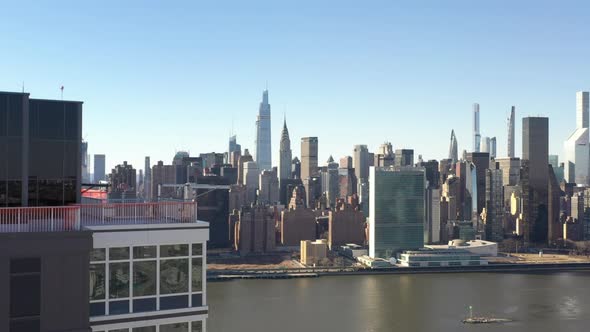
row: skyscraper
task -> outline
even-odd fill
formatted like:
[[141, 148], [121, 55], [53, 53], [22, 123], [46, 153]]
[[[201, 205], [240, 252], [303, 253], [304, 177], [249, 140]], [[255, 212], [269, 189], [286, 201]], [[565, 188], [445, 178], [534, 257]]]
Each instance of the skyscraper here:
[[360, 184], [368, 180], [369, 166], [369, 153], [368, 149], [366, 145], [355, 145], [353, 149], [353, 166], [355, 170], [355, 174]]
[[269, 170], [272, 168], [271, 137], [271, 107], [268, 101], [268, 90], [264, 90], [262, 102], [260, 104], [259, 109], [259, 113], [257, 117], [256, 126], [257, 131], [256, 138], [256, 156], [255, 160], [260, 170]]
[[481, 152], [490, 153], [490, 151], [491, 139], [488, 137], [481, 137], [480, 140], [480, 147], [479, 151]]
[[303, 137], [301, 140], [301, 179], [304, 180], [309, 178], [318, 176], [318, 137]]
[[494, 167], [485, 171], [485, 182], [486, 186], [485, 199], [485, 231], [486, 239], [490, 241], [499, 242], [503, 240], [503, 229], [502, 225], [503, 221], [504, 211], [502, 172], [497, 163]]
[[476, 169], [476, 179], [477, 201], [477, 213], [480, 214], [485, 206], [485, 194], [486, 182], [485, 177], [486, 171], [489, 167], [489, 163], [490, 159], [489, 153], [485, 152], [476, 152], [472, 153], [467, 153], [467, 160], [471, 162], [475, 165]]
[[414, 164], [414, 150], [412, 149], [397, 149], [395, 152], [395, 165], [398, 166], [413, 166]]
[[239, 157], [241, 154], [241, 145], [237, 143], [237, 139], [236, 135], [232, 135], [229, 139], [228, 156], [226, 164], [227, 163], [232, 165], [237, 168], [237, 161]]
[[578, 91], [576, 94], [576, 128], [589, 128], [589, 92], [585, 91]]
[[508, 158], [514, 158], [515, 156], [515, 106], [512, 106], [510, 116], [508, 120], [508, 133], [507, 150]]
[[565, 181], [585, 185], [590, 183], [590, 166], [589, 162], [590, 156], [590, 147], [589, 134], [590, 130], [588, 127], [589, 109], [588, 92], [580, 91], [576, 93], [576, 129], [566, 141], [564, 145], [565, 155]]
[[480, 142], [481, 138], [480, 133], [479, 112], [479, 104], [474, 102], [473, 107], [473, 152], [480, 152]]
[[94, 183], [98, 183], [101, 181], [105, 181], [106, 179], [106, 169], [105, 162], [106, 156], [103, 154], [95, 154], [94, 157], [94, 166], [93, 164], [94, 170], [93, 169], [94, 175]]
[[523, 119], [523, 151], [522, 153], [523, 165], [521, 172], [521, 176], [523, 187], [523, 218], [524, 238], [526, 243], [546, 243], [548, 234], [548, 188], [549, 184], [548, 157], [548, 131], [549, 119], [545, 117], [527, 117]]
[[457, 162], [458, 158], [458, 145], [457, 140], [453, 129], [451, 133], [449, 152], [449, 157], [448, 157], [452, 162], [453, 163]]
[[491, 137], [493, 138], [490, 138], [489, 148], [490, 158], [496, 158], [496, 153], [497, 141], [496, 137]]
[[90, 165], [89, 164], [90, 160], [88, 153], [88, 142], [86, 141], [82, 141], [81, 146], [81, 162], [82, 182], [85, 183], [90, 183], [90, 176], [89, 169]]
[[149, 201], [150, 199], [151, 201], [151, 192], [152, 194], [151, 187], [151, 168], [150, 157], [146, 155], [145, 159], [144, 170], [144, 199]]
[[291, 179], [291, 173], [292, 151], [291, 151], [289, 134], [285, 118], [283, 128], [281, 133], [280, 146], [279, 157], [280, 155], [279, 162], [279, 182], [284, 179]]
[[388, 259], [394, 256], [396, 252], [406, 249], [417, 249], [422, 247], [424, 243], [424, 225], [426, 221], [425, 206], [426, 202], [425, 191], [426, 182], [424, 169], [417, 167], [376, 168], [371, 166], [369, 175], [370, 189], [369, 199], [370, 203], [369, 224], [370, 228], [369, 243], [369, 256]]

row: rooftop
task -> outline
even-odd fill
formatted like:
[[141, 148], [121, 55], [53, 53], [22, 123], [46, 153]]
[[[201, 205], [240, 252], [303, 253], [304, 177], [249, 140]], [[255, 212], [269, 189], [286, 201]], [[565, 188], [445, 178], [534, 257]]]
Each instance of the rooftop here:
[[196, 224], [205, 226], [208, 224], [197, 220], [197, 208], [195, 202], [153, 202], [149, 203], [112, 203], [82, 204], [69, 206], [49, 207], [26, 207], [0, 208], [0, 232], [4, 233], [21, 232], [50, 232], [79, 231], [87, 227], [100, 226], [158, 225], [163, 224]]

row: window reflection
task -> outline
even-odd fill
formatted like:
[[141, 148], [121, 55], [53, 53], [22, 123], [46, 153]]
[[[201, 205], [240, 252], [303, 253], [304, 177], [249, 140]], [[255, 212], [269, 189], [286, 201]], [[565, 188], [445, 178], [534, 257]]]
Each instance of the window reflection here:
[[89, 295], [91, 300], [100, 300], [105, 298], [105, 264], [90, 264], [90, 291]]
[[111, 263], [109, 266], [110, 271], [109, 288], [109, 294], [110, 298], [122, 298], [129, 297], [129, 263], [125, 262], [126, 263]]
[[166, 294], [179, 293], [188, 292], [188, 259], [175, 259], [171, 260], [162, 260], [160, 263], [160, 294]]

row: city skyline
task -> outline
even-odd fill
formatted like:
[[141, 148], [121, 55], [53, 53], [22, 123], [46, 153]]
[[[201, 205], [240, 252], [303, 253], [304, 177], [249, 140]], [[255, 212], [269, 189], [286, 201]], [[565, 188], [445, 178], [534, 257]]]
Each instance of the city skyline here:
[[[282, 117], [286, 112], [292, 142], [311, 136], [319, 137], [319, 162], [352, 154], [354, 145], [364, 144], [373, 152], [385, 141], [391, 141], [394, 149], [411, 148], [426, 159], [441, 159], [446, 156], [448, 131], [455, 130], [459, 152], [471, 150], [471, 104], [480, 103], [481, 135], [498, 138], [498, 157], [506, 156], [506, 122], [512, 104], [517, 108], [515, 153], [521, 156], [521, 118], [533, 115], [549, 116], [550, 153], [564, 157], [563, 142], [574, 128], [575, 91], [590, 90], [590, 70], [581, 65], [590, 46], [576, 42], [583, 39], [584, 9], [589, 5], [580, 1], [577, 12], [554, 16], [551, 27], [545, 24], [547, 15], [565, 11], [558, 5], [523, 2], [516, 4], [473, 4], [460, 1], [444, 4], [434, 3], [427, 9], [415, 4], [382, 4], [376, 7], [347, 4], [319, 3], [312, 14], [302, 8], [270, 3], [238, 4], [229, 9], [209, 4], [198, 8], [190, 4], [181, 10], [154, 5], [139, 7], [131, 3], [114, 14], [92, 5], [67, 6], [9, 3], [5, 12], [29, 11], [25, 19], [2, 15], [0, 26], [15, 33], [6, 38], [7, 49], [23, 50], [22, 39], [37, 44], [35, 58], [25, 52], [10, 52], [1, 66], [0, 91], [32, 91], [31, 97], [60, 99], [63, 84], [65, 100], [85, 100], [84, 137], [89, 143], [88, 154], [106, 154], [107, 170], [126, 160], [139, 169], [148, 154], [154, 164], [159, 160], [169, 163], [177, 150], [186, 150], [192, 153], [225, 151], [230, 132], [237, 135], [237, 142], [254, 153], [256, 111], [261, 93], [267, 81], [276, 118], [271, 122], [273, 166], [277, 166]], [[75, 56], [54, 46], [55, 40], [79, 45]], [[151, 27], [150, 17], [165, 12], [161, 26]], [[107, 16], [112, 23], [99, 30], [91, 29]], [[408, 124], [393, 130], [389, 127], [401, 119]], [[293, 144], [293, 156], [300, 156], [299, 144]], [[248, 52], [238, 57], [232, 55], [246, 48]], [[363, 24], [352, 26], [348, 22], [359, 19]], [[113, 41], [102, 46], [93, 41]], [[351, 135], [338, 135], [342, 130], [350, 131]], [[409, 31], [407, 36], [398, 34], [398, 30]], [[566, 58], [554, 56], [557, 49]], [[191, 122], [194, 128], [180, 127]], [[297, 23], [305, 18], [306, 26]]]

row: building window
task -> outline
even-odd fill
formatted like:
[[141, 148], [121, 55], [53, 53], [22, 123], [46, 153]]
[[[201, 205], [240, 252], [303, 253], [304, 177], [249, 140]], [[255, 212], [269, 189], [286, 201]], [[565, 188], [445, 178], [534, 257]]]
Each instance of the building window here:
[[202, 332], [203, 330], [203, 322], [201, 321], [193, 321], [191, 324], [191, 332]]
[[177, 245], [164, 245], [160, 246], [160, 257], [173, 257], [184, 256], [188, 256], [188, 245], [186, 244], [179, 244]]
[[26, 258], [24, 259], [14, 259], [10, 261], [10, 320], [9, 324], [11, 332], [31, 332], [40, 331], [41, 283], [41, 264], [39, 258]]
[[129, 247], [122, 247], [118, 248], [110, 248], [109, 251], [109, 260], [129, 260]]
[[90, 264], [90, 292], [89, 296], [91, 301], [96, 300], [105, 300], [105, 263], [100, 263], [98, 264]]
[[132, 328], [132, 332], [156, 332], [156, 326], [145, 326], [147, 327], [142, 327]]
[[202, 291], [203, 266], [202, 262], [202, 258], [192, 258], [192, 292]]
[[123, 263], [110, 263], [109, 266], [110, 273], [109, 284], [109, 298], [125, 298], [129, 297], [129, 265], [128, 261]]
[[155, 260], [153, 261], [133, 261], [133, 297], [156, 295], [157, 271], [157, 264]]
[[133, 250], [133, 258], [136, 259], [157, 258], [157, 255], [156, 246], [142, 246], [138, 247], [134, 247]]
[[192, 244], [192, 255], [195, 256], [202, 256], [202, 244], [200, 243], [195, 243], [197, 244]]
[[106, 250], [103, 248], [99, 248], [97, 249], [93, 249], [91, 252], [91, 261], [105, 261], [106, 254], [105, 253]]
[[160, 294], [188, 293], [188, 259], [169, 259], [169, 260], [160, 260]]
[[177, 323], [161, 325], [159, 327], [159, 332], [188, 332], [188, 322], [184, 322], [186, 323]]

